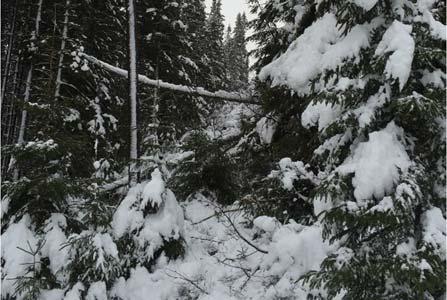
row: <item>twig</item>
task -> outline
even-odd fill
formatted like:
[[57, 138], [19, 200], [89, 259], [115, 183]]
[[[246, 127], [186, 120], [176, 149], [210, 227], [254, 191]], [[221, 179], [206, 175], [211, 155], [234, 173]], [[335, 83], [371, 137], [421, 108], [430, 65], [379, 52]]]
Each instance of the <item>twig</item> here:
[[221, 208], [215, 205], [220, 211], [220, 212], [228, 221], [233, 228], [236, 234], [244, 241], [249, 245], [258, 251], [267, 255], [268, 251], [261, 249], [255, 245], [242, 235], [236, 227], [232, 220], [231, 219]]
[[208, 294], [208, 292], [206, 291], [195, 282], [192, 280], [188, 278], [184, 275], [174, 270], [168, 269], [168, 271], [172, 272], [178, 275], [179, 276], [174, 276], [169, 274], [166, 272], [165, 272], [167, 276], [177, 279], [181, 279], [187, 282], [192, 284], [192, 285], [198, 289], [203, 293]]
[[252, 277], [253, 276], [254, 276], [256, 272], [260, 269], [259, 265], [250, 275], [247, 275], [248, 278], [247, 279], [243, 284], [241, 287], [241, 289], [244, 289], [246, 285]]
[[215, 240], [211, 239], [203, 238], [192, 236], [190, 238], [199, 240], [212, 242], [217, 243], [219, 244], [223, 242], [224, 241]]
[[117, 180], [113, 182], [105, 184], [99, 188], [101, 189], [99, 190], [106, 191], [111, 191], [127, 185], [129, 181], [129, 180], [128, 176], [124, 176], [124, 177]]
[[[204, 222], [214, 217], [221, 215], [221, 212], [215, 212], [214, 214], [207, 217], [199, 221], [192, 223], [190, 224], [195, 225], [196, 225], [200, 223]], [[236, 209], [232, 209], [223, 211], [224, 213], [240, 211], [241, 209], [242, 208], [238, 208]]]

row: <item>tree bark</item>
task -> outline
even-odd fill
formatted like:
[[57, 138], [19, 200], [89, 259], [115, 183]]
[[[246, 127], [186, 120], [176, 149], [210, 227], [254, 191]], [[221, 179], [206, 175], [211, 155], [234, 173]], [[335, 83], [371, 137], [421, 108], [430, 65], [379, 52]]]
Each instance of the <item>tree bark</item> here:
[[[21, 146], [24, 142], [25, 131], [27, 118], [27, 110], [23, 108], [22, 112], [17, 143]], [[31, 39], [35, 43], [39, 35], [40, 24], [41, 18], [41, 13], [43, 0], [39, 0], [35, 23], [35, 30]], [[24, 103], [28, 102], [30, 97], [31, 91], [31, 87], [33, 72], [33, 63], [31, 63], [28, 72], [27, 76], [26, 83], [24, 98]], [[14, 168], [13, 177], [14, 181], [18, 179], [19, 173], [17, 168]]]
[[130, 127], [130, 159], [134, 160], [138, 159], [138, 138], [137, 115], [137, 81], [136, 58], [136, 48], [135, 25], [135, 4], [134, 0], [128, 0], [128, 41], [129, 53], [128, 57], [129, 61], [129, 92], [130, 112], [131, 116]]
[[70, 0], [66, 0], [66, 8], [64, 18], [64, 23], [63, 27], [61, 44], [60, 53], [57, 72], [56, 80], [55, 93], [55, 101], [56, 99], [57, 101], [60, 96], [60, 91], [62, 72], [63, 63], [65, 47], [67, 38], [68, 38], [68, 28], [69, 14], [69, 10]]
[[5, 64], [3, 67], [4, 72], [3, 77], [1, 89], [1, 94], [0, 105], [3, 103], [5, 94], [6, 84], [8, 80], [11, 62], [11, 55], [14, 43], [16, 21], [17, 9], [17, 3], [18, 1], [16, 0], [15, 3], [13, 10], [13, 14], [11, 20], [11, 30], [8, 45], [8, 49], [7, 51]]

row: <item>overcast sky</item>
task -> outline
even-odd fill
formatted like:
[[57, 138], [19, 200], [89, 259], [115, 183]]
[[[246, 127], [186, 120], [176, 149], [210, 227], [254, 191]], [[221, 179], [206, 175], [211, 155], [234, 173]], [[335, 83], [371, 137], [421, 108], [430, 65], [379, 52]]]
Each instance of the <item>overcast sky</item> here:
[[[237, 14], [245, 12], [248, 18], [250, 19], [249, 16], [249, 12], [248, 5], [246, 0], [222, 0], [222, 12], [225, 18], [225, 22], [226, 26], [231, 25], [233, 28], [235, 23]], [[213, 0], [205, 0], [205, 2], [207, 6], [207, 11], [209, 11], [212, 1]]]
[[[238, 13], [243, 13], [244, 11], [249, 21], [253, 17], [250, 15], [247, 0], [222, 0], [222, 13], [225, 18], [225, 26], [231, 25], [233, 28], [235, 23], [236, 19]], [[254, 49], [255, 44], [250, 41], [247, 45], [247, 49], [250, 50]], [[208, 13], [210, 8], [212, 0], [205, 0], [207, 8]], [[250, 66], [253, 62], [251, 56], [249, 60]], [[250, 74], [251, 77], [255, 74]]]

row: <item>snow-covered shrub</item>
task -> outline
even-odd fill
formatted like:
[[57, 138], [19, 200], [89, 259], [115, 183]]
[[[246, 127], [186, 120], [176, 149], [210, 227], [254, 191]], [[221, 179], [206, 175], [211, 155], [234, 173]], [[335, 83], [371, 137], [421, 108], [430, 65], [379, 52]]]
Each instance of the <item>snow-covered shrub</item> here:
[[69, 263], [65, 266], [68, 276], [68, 285], [73, 286], [79, 282], [89, 285], [94, 282], [103, 282], [110, 287], [113, 283], [122, 273], [122, 269], [118, 252], [117, 247], [110, 234], [106, 232], [102, 233], [86, 230], [80, 233], [69, 236], [66, 242], [62, 247], [68, 247], [68, 259]]
[[163, 252], [170, 258], [176, 258], [182, 256], [183, 252], [183, 212], [178, 203], [172, 191], [166, 187], [162, 174], [157, 167], [151, 174], [151, 180], [136, 185], [129, 190], [125, 198], [121, 202], [113, 216], [112, 225], [114, 237], [117, 239], [117, 244], [121, 257], [121, 264], [127, 270], [138, 265], [143, 265], [150, 269], [156, 258]]

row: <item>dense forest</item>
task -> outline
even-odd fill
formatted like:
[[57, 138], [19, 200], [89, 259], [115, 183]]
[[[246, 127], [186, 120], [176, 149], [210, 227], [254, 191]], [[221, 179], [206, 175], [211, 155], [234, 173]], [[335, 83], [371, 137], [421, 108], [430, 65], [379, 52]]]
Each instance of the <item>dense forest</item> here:
[[192, 300], [293, 300], [359, 299], [446, 300], [446, 1], [440, 0], [247, 0], [251, 11], [238, 14], [235, 23], [226, 27], [221, 0], [213, 0], [208, 8], [202, 0], [2, 0], [1, 5], [1, 299], [10, 300]]

